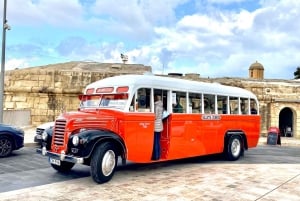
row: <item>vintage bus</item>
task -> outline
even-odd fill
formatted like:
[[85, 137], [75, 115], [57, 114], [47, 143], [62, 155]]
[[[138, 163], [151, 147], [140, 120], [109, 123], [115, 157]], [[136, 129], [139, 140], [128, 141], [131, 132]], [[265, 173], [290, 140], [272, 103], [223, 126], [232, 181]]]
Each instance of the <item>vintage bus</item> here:
[[[103, 79], [88, 85], [85, 89], [83, 94], [79, 96], [80, 106], [77, 111], [63, 113], [56, 119], [52, 134], [42, 133], [43, 147], [37, 151], [43, 155], [48, 156], [51, 166], [58, 171], [63, 172], [69, 171], [77, 162], [90, 166], [92, 179], [99, 184], [109, 181], [114, 174], [119, 158], [124, 164], [128, 161], [139, 163], [148, 163], [214, 154], [223, 153], [228, 160], [236, 160], [249, 148], [256, 147], [259, 139], [260, 129], [259, 103], [255, 95], [251, 92], [241, 88], [222, 85], [218, 83], [208, 83], [161, 76], [147, 75], [122, 75]], [[164, 112], [163, 127], [160, 138], [160, 154], [159, 159], [153, 160], [154, 126], [155, 117], [154, 110], [154, 98], [157, 94], [162, 98]]]

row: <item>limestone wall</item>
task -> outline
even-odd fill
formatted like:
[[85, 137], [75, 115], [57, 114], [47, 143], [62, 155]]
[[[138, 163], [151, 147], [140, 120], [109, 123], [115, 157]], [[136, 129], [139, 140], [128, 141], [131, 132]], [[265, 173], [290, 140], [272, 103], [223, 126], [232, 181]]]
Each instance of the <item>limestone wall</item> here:
[[108, 77], [121, 74], [126, 74], [130, 73], [141, 74], [147, 72], [151, 72], [151, 67], [141, 65], [119, 64], [103, 64], [86, 62], [82, 63], [78, 62], [69, 62], [69, 63], [22, 69], [5, 72], [5, 87], [4, 110], [27, 109], [31, 109], [31, 125], [38, 125], [45, 122], [52, 121], [63, 111], [68, 111], [77, 110], [79, 104], [78, 95], [82, 93], [85, 86], [95, 81]]

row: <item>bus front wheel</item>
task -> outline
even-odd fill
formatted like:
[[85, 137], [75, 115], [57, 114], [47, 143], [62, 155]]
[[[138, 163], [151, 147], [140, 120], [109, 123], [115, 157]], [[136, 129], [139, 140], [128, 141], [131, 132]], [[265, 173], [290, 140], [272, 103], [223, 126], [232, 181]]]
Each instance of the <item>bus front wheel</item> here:
[[227, 159], [231, 161], [234, 161], [239, 159], [243, 151], [242, 141], [240, 136], [236, 135], [232, 135], [229, 139], [226, 147], [225, 154]]
[[104, 143], [99, 145], [96, 149], [92, 156], [91, 161], [91, 175], [94, 181], [98, 183], [103, 183], [107, 182], [113, 177], [117, 164], [117, 155], [114, 147], [111, 142], [106, 142]]

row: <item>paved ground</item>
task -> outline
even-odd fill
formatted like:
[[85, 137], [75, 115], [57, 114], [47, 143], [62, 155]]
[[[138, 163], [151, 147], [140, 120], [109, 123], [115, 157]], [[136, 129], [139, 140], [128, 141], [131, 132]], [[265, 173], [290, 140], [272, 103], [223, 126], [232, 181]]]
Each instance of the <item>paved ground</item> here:
[[[182, 201], [189, 200], [208, 200], [219, 201], [223, 200], [264, 201], [287, 201], [300, 201], [300, 150], [298, 155], [297, 147], [295, 152], [297, 160], [293, 161], [289, 160], [287, 156], [272, 156], [275, 157], [280, 157], [280, 163], [273, 163], [266, 161], [246, 162], [242, 159], [234, 162], [216, 161], [214, 160], [203, 162], [196, 160], [180, 163], [182, 162], [169, 164], [163, 163], [154, 164], [143, 169], [136, 170], [135, 168], [131, 168], [117, 171], [115, 175], [111, 181], [105, 184], [99, 185], [92, 181], [91, 177], [87, 177], [60, 182], [1, 193], [0, 194], [0, 200], [27, 200], [31, 201], [40, 200], [46, 201], [77, 200], [122, 200], [129, 201], [152, 200], [169, 201], [178, 200]], [[260, 147], [272, 147], [272, 149], [283, 149], [287, 146], [300, 146], [300, 141], [293, 138], [282, 138], [282, 146], [266, 146], [266, 138], [261, 137], [259, 144]], [[26, 145], [30, 145], [33, 141], [35, 129], [26, 129], [25, 140]], [[244, 157], [253, 157], [249, 159], [255, 161], [256, 155], [247, 154], [247, 151]]]
[[[236, 201], [234, 200], [252, 201], [256, 200], [263, 201], [299, 201], [300, 195], [300, 156], [294, 157], [295, 161], [289, 161], [287, 156], [283, 155], [277, 156], [282, 162], [278, 163], [271, 163], [272, 159], [269, 153], [263, 155], [257, 156], [258, 152], [254, 148], [252, 153], [246, 153], [243, 159], [233, 162], [229, 162], [218, 158], [210, 159], [197, 159], [180, 161], [168, 163], [161, 163], [144, 166], [126, 168], [118, 170], [111, 181], [102, 185], [98, 185], [92, 181], [91, 177], [87, 177], [33, 187], [25, 188], [24, 189], [0, 193], [0, 200], [8, 201], [13, 200], [22, 200], [34, 201], [38, 200], [47, 201], [78, 200], [102, 200], [149, 201], [155, 200], [166, 201], [177, 201], [193, 200], [197, 201], [206, 200], [218, 201], [227, 200]], [[259, 145], [261, 149], [266, 149], [266, 152], [275, 150], [284, 149], [284, 147]], [[286, 157], [286, 164], [282, 163]], [[295, 153], [300, 150], [296, 148]], [[262, 158], [258, 162], [257, 158]]]

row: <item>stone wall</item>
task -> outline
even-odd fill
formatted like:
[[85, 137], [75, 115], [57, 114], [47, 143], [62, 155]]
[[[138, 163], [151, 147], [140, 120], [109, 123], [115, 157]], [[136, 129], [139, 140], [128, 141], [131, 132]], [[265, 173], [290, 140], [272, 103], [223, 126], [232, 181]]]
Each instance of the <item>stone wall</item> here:
[[31, 124], [35, 126], [45, 122], [52, 121], [63, 111], [68, 111], [77, 110], [79, 104], [78, 95], [82, 93], [85, 86], [95, 81], [108, 77], [121, 74], [130, 74], [128, 73], [142, 74], [146, 72], [151, 72], [151, 67], [142, 65], [130, 64], [102, 64], [91, 62], [71, 62], [67, 63], [52, 65], [7, 71], [5, 75], [5, 89], [4, 110], [27, 109], [31, 109]]

